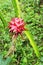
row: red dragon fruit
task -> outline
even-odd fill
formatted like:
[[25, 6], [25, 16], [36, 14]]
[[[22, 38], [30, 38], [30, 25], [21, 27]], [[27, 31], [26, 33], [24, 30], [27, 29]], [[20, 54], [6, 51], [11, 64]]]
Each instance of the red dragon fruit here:
[[10, 31], [9, 29], [10, 32], [15, 34], [16, 35], [21, 34], [25, 29], [24, 25], [25, 26], [24, 20], [20, 18], [13, 18], [9, 23], [9, 27]]

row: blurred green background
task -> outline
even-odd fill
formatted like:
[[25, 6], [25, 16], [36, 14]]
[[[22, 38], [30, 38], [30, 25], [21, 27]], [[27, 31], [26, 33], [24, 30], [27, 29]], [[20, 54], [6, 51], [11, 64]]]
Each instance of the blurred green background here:
[[[21, 15], [21, 16], [28, 25], [27, 26], [28, 30], [30, 30], [30, 31], [33, 36], [35, 41], [36, 41], [39, 48], [40, 53], [41, 55], [41, 59], [38, 59], [34, 53], [33, 49], [29, 43], [28, 45], [28, 41], [30, 43], [24, 34], [23, 35], [25, 38], [25, 40], [21, 39], [21, 36], [18, 36], [16, 43], [16, 52], [13, 54], [11, 54], [12, 60], [11, 64], [9, 65], [43, 65], [43, 1], [41, 0], [19, 0], [19, 4], [22, 12]], [[11, 0], [0, 0], [0, 14], [2, 11], [2, 14], [5, 20], [5, 24], [6, 28], [4, 29], [3, 23], [0, 17], [0, 53], [4, 55], [2, 56], [6, 55], [9, 48], [11, 44], [11, 38], [9, 34], [8, 26], [8, 22], [10, 22], [11, 18], [15, 17], [14, 8], [13, 8]]]

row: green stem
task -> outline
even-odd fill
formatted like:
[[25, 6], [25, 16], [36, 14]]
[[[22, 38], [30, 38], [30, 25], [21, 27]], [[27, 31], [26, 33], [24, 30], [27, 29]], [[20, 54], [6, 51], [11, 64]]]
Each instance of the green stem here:
[[29, 40], [31, 45], [33, 48], [35, 52], [37, 57], [40, 57], [40, 54], [37, 46], [35, 41], [34, 40], [32, 34], [31, 35], [30, 31], [26, 31], [24, 32]]
[[[40, 57], [40, 54], [37, 46], [35, 42], [31, 33], [29, 32], [31, 31], [24, 31], [24, 32], [29, 40], [31, 45], [33, 48], [35, 52], [37, 57]], [[20, 17], [20, 8], [18, 2], [18, 0], [12, 0], [12, 3], [14, 7], [15, 17]]]
[[12, 0], [13, 5], [15, 14], [15, 17], [20, 17], [20, 9], [18, 0]]

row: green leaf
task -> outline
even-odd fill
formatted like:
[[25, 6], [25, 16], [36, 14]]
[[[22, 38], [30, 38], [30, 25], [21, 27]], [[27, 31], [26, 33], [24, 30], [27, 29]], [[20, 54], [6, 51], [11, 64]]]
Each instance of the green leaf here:
[[23, 59], [24, 64], [25, 63], [27, 63], [27, 58], [25, 56]]
[[3, 59], [3, 57], [4, 56], [0, 55], [0, 65], [9, 65], [10, 61], [11, 63], [11, 58], [9, 56], [7, 59]]
[[5, 62], [5, 65], [9, 65], [10, 61], [11, 63], [11, 59], [12, 58], [8, 57]]
[[41, 57], [41, 61], [43, 62], [43, 57]]
[[0, 18], [2, 21], [4, 29], [6, 26], [6, 22], [3, 16], [3, 13], [4, 12], [0, 11]]

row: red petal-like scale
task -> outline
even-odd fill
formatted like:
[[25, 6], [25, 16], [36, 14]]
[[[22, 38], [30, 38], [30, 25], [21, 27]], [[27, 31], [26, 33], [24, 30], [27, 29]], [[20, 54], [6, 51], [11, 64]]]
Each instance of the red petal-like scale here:
[[9, 22], [9, 26], [10, 32], [13, 32], [11, 33], [15, 32], [15, 34], [21, 34], [23, 30], [24, 32], [25, 28], [24, 29], [25, 24], [24, 21], [20, 18], [14, 18], [10, 21], [12, 22]]

